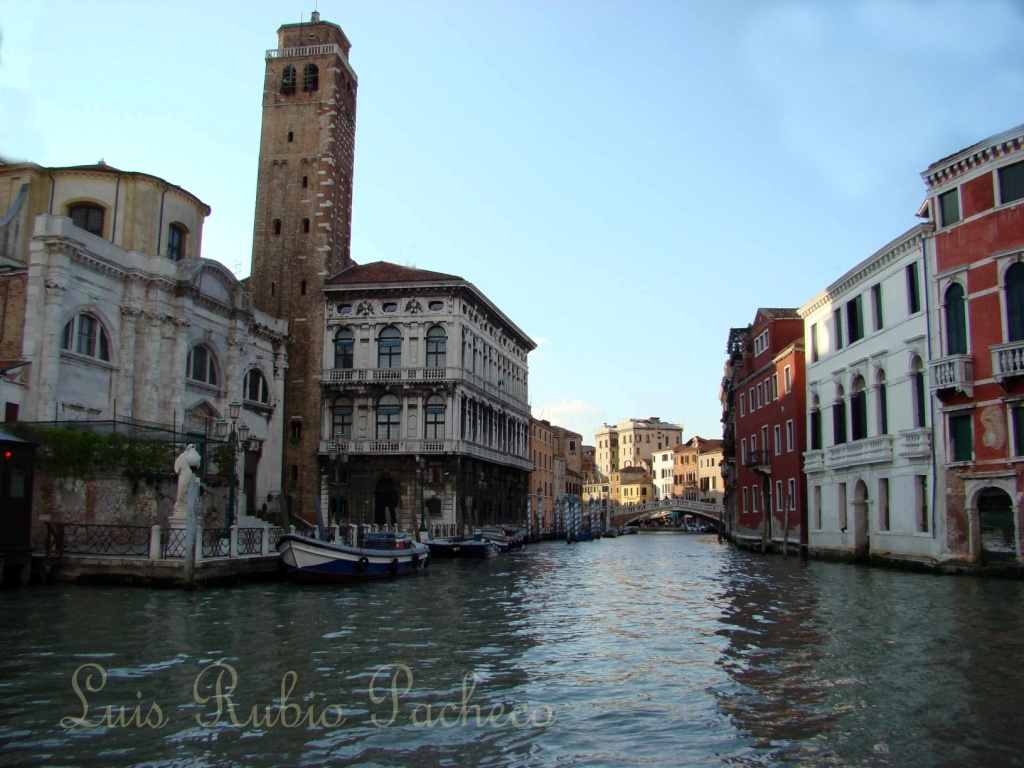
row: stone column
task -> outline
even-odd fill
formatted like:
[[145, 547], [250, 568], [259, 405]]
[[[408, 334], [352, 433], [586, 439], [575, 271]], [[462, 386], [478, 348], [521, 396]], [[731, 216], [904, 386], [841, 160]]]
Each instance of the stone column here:
[[69, 287], [63, 279], [45, 278], [44, 286], [42, 325], [36, 337], [36, 358], [33, 362], [32, 381], [32, 400], [34, 404], [29, 419], [40, 421], [49, 421], [58, 418], [55, 409], [59, 377], [63, 324], [63, 309], [64, 295]]
[[136, 373], [136, 328], [137, 322], [142, 313], [139, 308], [132, 306], [126, 306], [121, 308], [121, 325], [119, 343], [119, 356], [120, 370], [117, 382], [116, 396], [118, 413], [130, 417], [134, 417], [134, 381]]

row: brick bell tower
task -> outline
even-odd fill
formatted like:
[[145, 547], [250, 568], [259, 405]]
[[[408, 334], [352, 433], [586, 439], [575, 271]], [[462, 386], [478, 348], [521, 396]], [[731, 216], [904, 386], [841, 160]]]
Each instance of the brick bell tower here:
[[251, 270], [248, 286], [257, 308], [273, 316], [288, 319], [291, 338], [284, 390], [284, 441], [282, 479], [285, 508], [313, 523], [313, 497], [320, 489], [318, 459], [321, 413], [320, 380], [323, 354], [324, 304], [321, 288], [325, 277], [351, 265], [350, 248], [357, 90], [357, 77], [348, 60], [350, 43], [339, 25], [322, 21], [315, 11], [308, 23], [282, 25], [278, 31], [278, 49], [267, 51]]

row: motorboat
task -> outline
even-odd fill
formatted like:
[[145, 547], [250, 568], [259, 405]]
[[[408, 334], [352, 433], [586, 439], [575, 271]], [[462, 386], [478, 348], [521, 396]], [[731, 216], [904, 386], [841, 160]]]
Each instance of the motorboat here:
[[278, 545], [282, 564], [287, 575], [301, 582], [342, 582], [391, 577], [421, 572], [427, 567], [430, 551], [426, 544], [414, 542], [409, 535], [390, 532], [368, 532], [359, 537], [356, 546], [326, 541], [314, 537], [292, 534], [283, 535]]

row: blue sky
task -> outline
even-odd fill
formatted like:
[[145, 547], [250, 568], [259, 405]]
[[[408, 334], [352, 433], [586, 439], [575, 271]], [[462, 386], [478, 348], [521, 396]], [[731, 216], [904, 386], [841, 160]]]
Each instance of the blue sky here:
[[[749, 324], [759, 306], [797, 306], [912, 225], [925, 191], [918, 173], [943, 156], [1024, 122], [1024, 5], [1018, 2], [774, 2], [617, 0], [319, 1], [321, 17], [342, 26], [353, 45], [350, 60], [359, 77], [352, 258], [361, 263], [385, 260], [459, 275], [473, 282], [540, 346], [529, 358], [533, 414], [579, 431], [589, 443], [601, 423], [655, 415], [684, 425], [684, 437], [720, 435], [718, 394], [728, 328]], [[58, 166], [97, 162], [160, 176], [195, 193], [214, 210], [205, 225], [203, 252], [244, 276], [249, 272], [265, 49], [274, 48], [279, 25], [307, 20], [314, 2], [119, 2], [111, 0], [0, 0], [0, 156]]]

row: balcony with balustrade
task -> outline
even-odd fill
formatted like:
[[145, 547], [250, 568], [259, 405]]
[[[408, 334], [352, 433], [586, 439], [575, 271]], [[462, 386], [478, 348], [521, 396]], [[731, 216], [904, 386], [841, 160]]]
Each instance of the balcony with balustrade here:
[[929, 378], [931, 385], [931, 389], [939, 393], [952, 390], [960, 392], [969, 397], [973, 397], [973, 361], [971, 355], [961, 354], [956, 354], [932, 361], [929, 365]]
[[893, 441], [892, 435], [881, 435], [832, 446], [826, 449], [825, 456], [825, 466], [830, 469], [838, 469], [855, 466], [891, 462], [893, 457], [892, 445]]
[[508, 391], [502, 382], [492, 383], [481, 376], [465, 369], [453, 366], [445, 367], [429, 367], [417, 366], [396, 368], [325, 368], [322, 375], [322, 383], [324, 387], [333, 390], [338, 390], [375, 384], [393, 384], [426, 385], [442, 383], [461, 383], [471, 386], [497, 401], [518, 409], [526, 408], [525, 402]]
[[752, 451], [747, 453], [744, 462], [744, 466], [753, 471], [764, 474], [771, 474], [770, 452], [766, 450], [761, 451]]
[[812, 450], [804, 453], [804, 473], [809, 474], [821, 472], [825, 470], [825, 452], [821, 450]]
[[928, 428], [918, 428], [909, 430], [904, 430], [899, 433], [897, 441], [897, 456], [901, 458], [917, 459], [930, 457], [932, 453], [932, 430]]
[[1010, 379], [1015, 377], [1024, 376], [1024, 341], [1015, 341], [1007, 343], [989, 346], [991, 352], [993, 377], [996, 381], [1005, 387]]
[[488, 461], [529, 471], [534, 469], [533, 463], [527, 459], [464, 440], [449, 439], [441, 440], [416, 439], [383, 440], [358, 438], [354, 439], [320, 440], [319, 454], [326, 457], [339, 455], [352, 456], [422, 455], [428, 458], [449, 455], [460, 455]]

